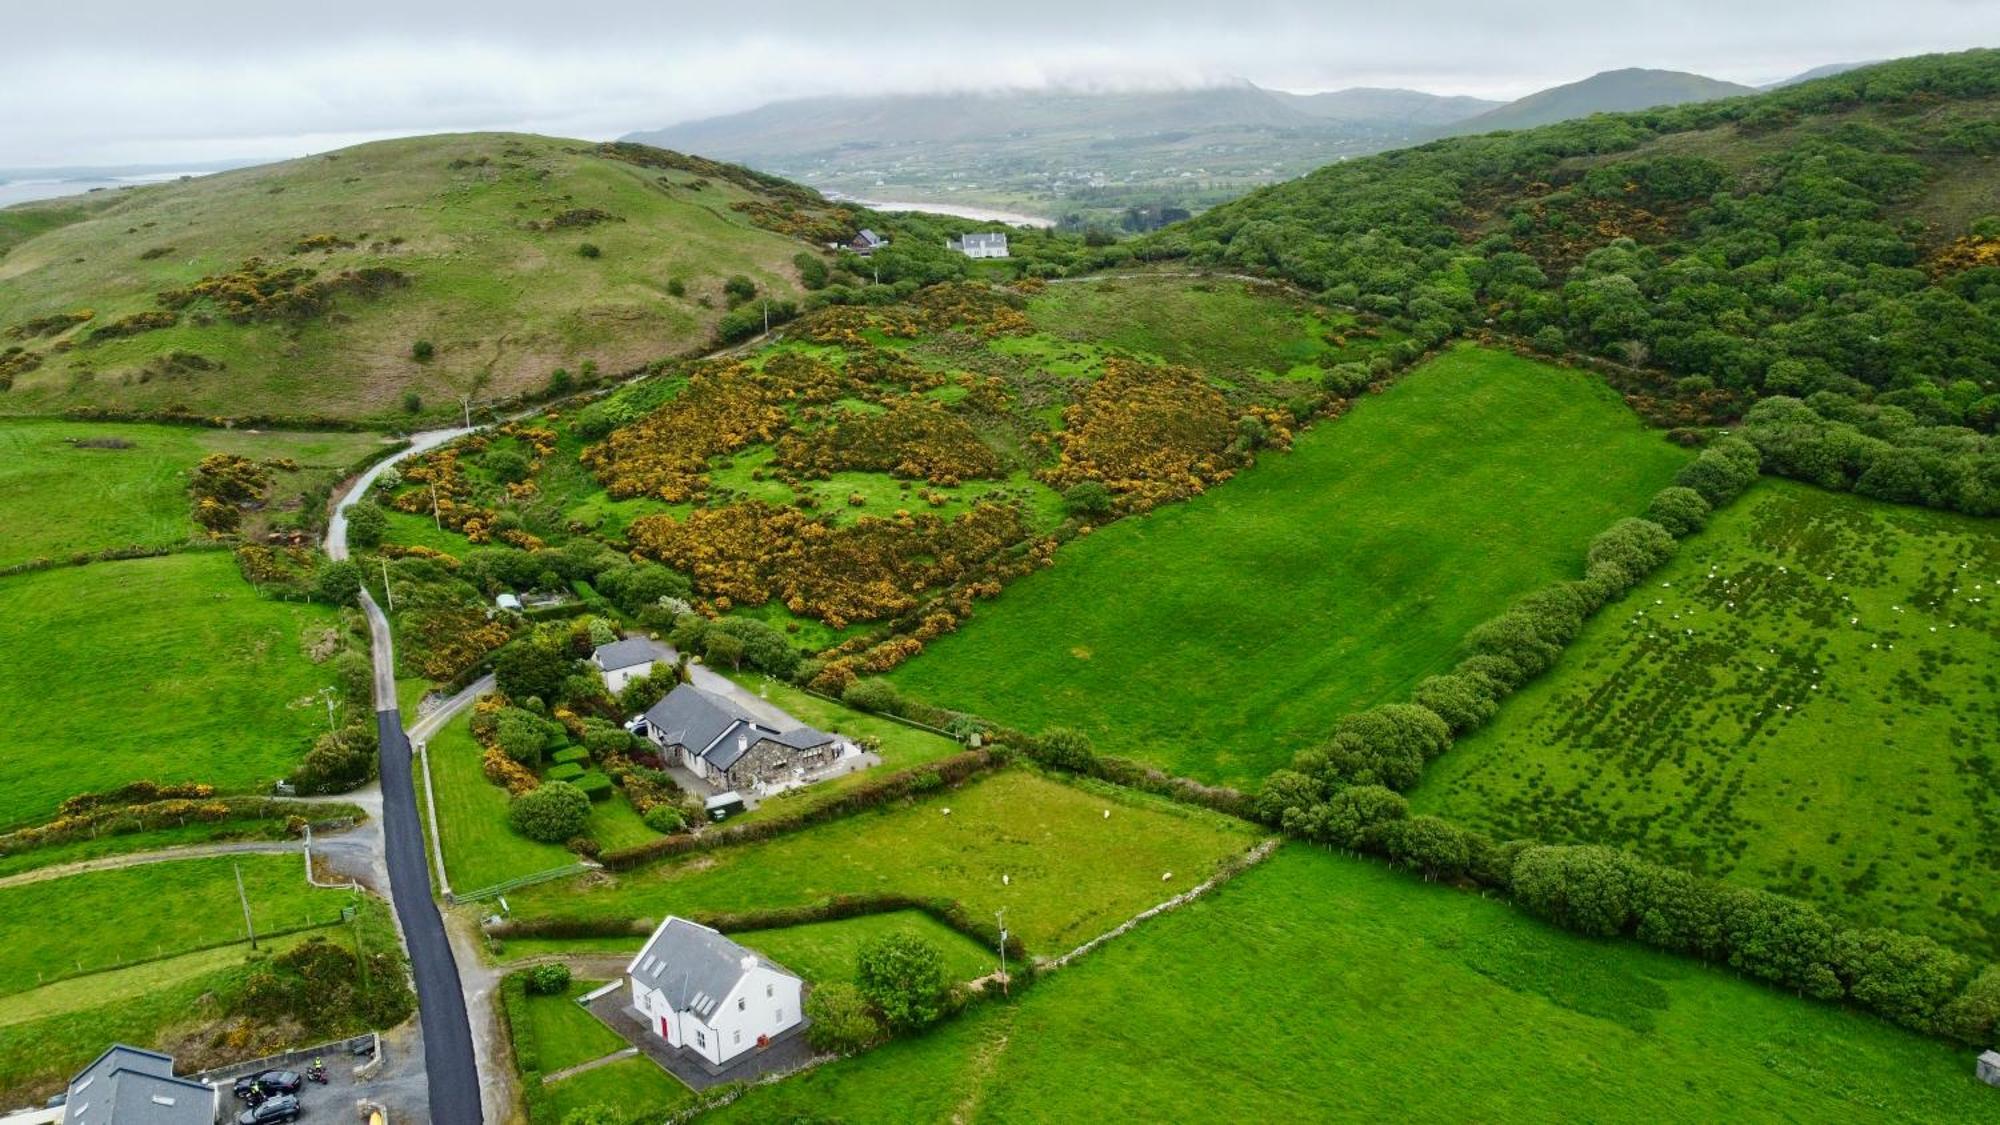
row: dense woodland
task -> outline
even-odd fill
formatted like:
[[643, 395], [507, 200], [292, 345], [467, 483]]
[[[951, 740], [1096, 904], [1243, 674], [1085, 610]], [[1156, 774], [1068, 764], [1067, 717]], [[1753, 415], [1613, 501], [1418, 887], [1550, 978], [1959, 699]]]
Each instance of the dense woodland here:
[[1779, 471], [1880, 496], [1987, 514], [2000, 510], [2000, 460], [1990, 436], [2000, 421], [2000, 199], [1995, 198], [2000, 51], [1983, 50], [1893, 62], [1753, 97], [1631, 114], [1605, 115], [1522, 132], [1457, 139], [1327, 167], [1147, 237], [1133, 251], [1276, 273], [1340, 301], [1410, 321], [1420, 341], [1480, 327], [1516, 335], [1549, 352], [1579, 351], [1671, 375], [1687, 421], [1734, 421], [1760, 397], [1798, 400], [1753, 414], [1753, 436]]

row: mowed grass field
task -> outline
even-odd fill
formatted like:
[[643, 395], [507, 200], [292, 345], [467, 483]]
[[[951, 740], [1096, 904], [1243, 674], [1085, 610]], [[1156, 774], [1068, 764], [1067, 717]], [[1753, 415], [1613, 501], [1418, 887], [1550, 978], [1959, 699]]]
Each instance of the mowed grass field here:
[[1072, 786], [1017, 768], [880, 813], [854, 816], [759, 843], [717, 850], [669, 864], [520, 889], [508, 896], [514, 917], [663, 917], [668, 914], [807, 904], [838, 893], [893, 892], [958, 899], [978, 918], [1006, 908], [1008, 926], [1035, 954], [1054, 955], [1207, 878], [1223, 860], [1252, 846], [1259, 834], [1244, 822], [1095, 784]]
[[2000, 949], [2000, 658], [2000, 523], [1869, 501], [1782, 481], [1765, 481], [1715, 518], [1656, 578], [1598, 614], [1552, 672], [1505, 704], [1495, 722], [1429, 767], [1416, 806], [1508, 836], [1627, 845], [1661, 861], [1816, 900], [1855, 922], [1929, 934], [1991, 959]]
[[1498, 352], [1463, 346], [1434, 359], [1336, 421], [1323, 422], [1299, 436], [1291, 453], [1266, 453], [1255, 468], [1195, 499], [1112, 525], [1061, 549], [1055, 566], [1022, 579], [892, 676], [906, 694], [1031, 730], [1070, 725], [1090, 733], [1100, 751], [1129, 755], [1202, 780], [1250, 785], [1326, 734], [1342, 713], [1404, 695], [1419, 678], [1446, 667], [1465, 632], [1529, 589], [1579, 573], [1587, 540], [1620, 517], [1638, 513], [1688, 456], [1648, 429], [1596, 377]]
[[242, 579], [229, 552], [206, 551], [51, 570], [0, 579], [0, 700], [8, 715], [8, 750], [0, 759], [0, 826], [47, 818], [69, 796], [138, 780], [211, 783], [224, 790], [262, 791], [292, 768], [326, 724], [326, 710], [315, 692], [334, 683], [331, 666], [313, 664], [307, 646], [342, 624], [330, 607], [268, 600]]
[[[203, 534], [191, 519], [187, 486], [192, 468], [208, 453], [231, 453], [255, 459], [290, 458], [300, 463], [300, 473], [275, 472], [273, 506], [293, 503], [307, 489], [325, 482], [384, 444], [381, 435], [362, 433], [251, 432], [184, 426], [74, 422], [40, 419], [0, 421], [0, 562], [1, 567], [39, 558], [63, 559], [76, 554], [127, 546], [162, 547], [184, 542]], [[127, 448], [101, 448], [77, 443], [107, 441], [130, 443]]]
[[[0, 263], [0, 331], [37, 318], [92, 308], [96, 319], [59, 337], [76, 345], [64, 353], [49, 351], [56, 336], [26, 342], [45, 361], [0, 398], [5, 413], [51, 413], [81, 404], [147, 411], [178, 405], [207, 416], [304, 415], [395, 420], [408, 417], [402, 396], [415, 392], [432, 418], [454, 410], [461, 392], [484, 400], [542, 387], [557, 366], [575, 373], [586, 358], [612, 372], [702, 345], [723, 313], [723, 280], [739, 272], [781, 296], [798, 291], [791, 259], [808, 244], [755, 226], [731, 204], [767, 198], [717, 178], [605, 159], [587, 142], [520, 134], [476, 133], [398, 139], [130, 191], [101, 208], [59, 212], [69, 222], [22, 239]], [[373, 298], [340, 297], [337, 315], [236, 324], [222, 315], [130, 336], [90, 340], [93, 328], [160, 307], [158, 293], [238, 270], [251, 257], [330, 275], [381, 266], [402, 272], [409, 284]], [[204, 357], [220, 370], [160, 372], [150, 364], [174, 351]], [[321, 234], [349, 243], [321, 251], [300, 244]], [[411, 355], [418, 339], [435, 345], [435, 358], [420, 364]], [[579, 253], [585, 242], [600, 247], [598, 258]], [[686, 287], [680, 298], [666, 291], [673, 279]]]
[[[693, 1099], [692, 1091], [644, 1057], [628, 1059], [573, 1075], [528, 1092], [526, 1100], [530, 1125], [559, 1125], [572, 1112], [595, 1105], [614, 1111], [617, 1120], [642, 1120], [644, 1113], [662, 1114]], [[575, 981], [563, 996], [527, 995], [511, 1028], [517, 1059], [532, 1057], [543, 1076], [623, 1050], [629, 1045], [575, 1001], [603, 982]]]
[[1429, 884], [1372, 863], [1292, 845], [1201, 901], [1149, 922], [1010, 1002], [982, 1004], [934, 1031], [755, 1090], [713, 1117], [718, 1121], [1015, 1122], [1099, 1120], [1605, 1122], [1990, 1122], [1994, 1092], [1973, 1079], [1970, 1054], [1858, 1014], [1807, 1001], [1623, 941], [1597, 942], [1552, 929], [1499, 902]]

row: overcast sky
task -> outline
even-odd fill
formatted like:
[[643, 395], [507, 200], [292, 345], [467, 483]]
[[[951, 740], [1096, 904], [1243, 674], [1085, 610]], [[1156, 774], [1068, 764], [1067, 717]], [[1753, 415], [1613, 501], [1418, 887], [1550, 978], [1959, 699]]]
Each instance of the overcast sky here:
[[295, 0], [86, 0], [80, 3], [9, 0], [0, 84], [0, 167], [288, 157], [382, 136], [502, 127], [597, 139], [800, 95], [1062, 85], [1127, 87], [1209, 83], [1235, 78], [1297, 91], [1379, 84], [1505, 98], [1624, 65], [1685, 69], [1754, 85], [1824, 63], [2000, 44], [2000, 0], [1654, 0], [1641, 4], [1590, 0], [1019, 0], [978, 6], [946, 0], [724, 3], [671, 0], [350, 0], [308, 5]]

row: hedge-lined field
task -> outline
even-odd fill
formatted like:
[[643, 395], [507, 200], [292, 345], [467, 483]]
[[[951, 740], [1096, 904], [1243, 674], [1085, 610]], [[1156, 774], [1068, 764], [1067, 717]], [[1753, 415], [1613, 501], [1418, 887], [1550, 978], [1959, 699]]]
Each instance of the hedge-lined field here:
[[755, 909], [804, 904], [841, 893], [892, 892], [958, 899], [981, 922], [1006, 907], [1008, 927], [1035, 953], [1058, 953], [1203, 880], [1225, 859], [1252, 846], [1257, 832], [1240, 821], [1096, 785], [1069, 785], [1023, 770], [1011, 770], [883, 813], [857, 815], [766, 841], [618, 874], [524, 888], [508, 896], [514, 919], [550, 917], [662, 917], [670, 913]]
[[244, 581], [227, 552], [202, 552], [52, 570], [0, 579], [0, 706], [7, 708], [8, 750], [0, 759], [0, 825], [45, 819], [69, 796], [138, 780], [211, 783], [227, 790], [262, 790], [291, 770], [326, 723], [326, 710], [314, 692], [336, 683], [332, 662], [314, 664], [309, 648], [340, 627], [339, 615], [325, 606], [269, 600]]
[[1670, 864], [1814, 900], [1854, 922], [1927, 934], [1987, 957], [2000, 951], [2000, 898], [1992, 873], [2000, 863], [2000, 692], [1992, 673], [2000, 664], [2000, 525], [1768, 480], [1727, 509], [1638, 590], [1602, 609], [1552, 671], [1502, 707], [1496, 721], [1436, 761], [1416, 794], [1416, 807], [1508, 837], [1617, 844]]
[[1421, 882], [1377, 865], [1293, 845], [1201, 902], [1154, 921], [1034, 987], [1014, 1005], [987, 1004], [930, 1033], [754, 1091], [716, 1116], [723, 1121], [771, 1121], [802, 1115], [856, 1122], [946, 1121], [1151, 1120], [1197, 1105], [1203, 1117], [1227, 1120], [1474, 1120], [1499, 1123], [1561, 1119], [1643, 1123], [1771, 1120], [1969, 1122], [1990, 1118], [1993, 1092], [1976, 1082], [1966, 1053], [1837, 1008], [1803, 1000], [1625, 942], [1586, 940], [1545, 926], [1500, 903]]
[[302, 465], [299, 473], [275, 473], [274, 507], [295, 502], [300, 493], [324, 483], [382, 445], [381, 435], [365, 433], [250, 432], [177, 426], [36, 420], [0, 420], [0, 540], [0, 567], [40, 558], [56, 560], [112, 548], [173, 546], [203, 534], [190, 518], [189, 474], [203, 456], [227, 452], [254, 459], [290, 458]]
[[1326, 734], [1340, 714], [1405, 694], [1421, 676], [1442, 670], [1469, 629], [1530, 589], [1579, 571], [1585, 542], [1620, 516], [1636, 514], [1688, 456], [1639, 424], [1614, 393], [1590, 375], [1471, 346], [1445, 353], [1357, 407], [1350, 417], [1308, 429], [1289, 454], [1265, 453], [1258, 467], [1200, 497], [1107, 527], [1062, 549], [1053, 568], [1023, 578], [892, 676], [906, 694], [1032, 730], [1065, 724], [1086, 730], [1102, 751], [1128, 755], [1201, 779], [1250, 785]]

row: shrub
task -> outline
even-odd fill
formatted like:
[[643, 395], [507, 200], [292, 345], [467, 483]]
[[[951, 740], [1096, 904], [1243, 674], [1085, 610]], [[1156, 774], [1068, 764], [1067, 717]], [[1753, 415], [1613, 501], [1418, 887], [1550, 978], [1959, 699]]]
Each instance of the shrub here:
[[847, 686], [841, 693], [842, 700], [847, 706], [864, 711], [895, 715], [901, 714], [904, 704], [895, 686], [886, 680], [871, 678], [857, 680]]
[[349, 509], [347, 517], [347, 532], [348, 542], [351, 547], [363, 550], [370, 550], [380, 545], [386, 533], [388, 524], [386, 512], [374, 504], [357, 504]]
[[412, 344], [411, 352], [412, 358], [418, 362], [427, 362], [435, 356], [435, 348], [433, 342], [419, 339]]
[[[611, 755], [624, 753], [632, 749], [635, 740], [633, 735], [619, 727], [606, 727], [588, 730], [584, 737], [585, 754], [590, 757], [600, 759]], [[557, 760], [563, 760], [559, 754]]]
[[1629, 589], [1673, 555], [1676, 541], [1664, 526], [1646, 519], [1628, 518], [1620, 521], [1593, 539], [1587, 553], [1587, 575], [1614, 585], [1620, 590]]
[[804, 1003], [804, 1014], [811, 1022], [807, 1033], [808, 1041], [815, 1050], [842, 1053], [853, 1053], [865, 1048], [880, 1038], [883, 1029], [870, 1007], [868, 1000], [857, 986], [846, 982], [835, 981], [816, 985]]
[[313, 593], [323, 600], [336, 605], [350, 605], [356, 602], [362, 586], [362, 578], [359, 565], [351, 561], [324, 561], [316, 570], [313, 577]]
[[1336, 792], [1323, 804], [1286, 813], [1282, 826], [1289, 833], [1344, 847], [1366, 849], [1375, 845], [1382, 827], [1405, 818], [1408, 811], [1407, 800], [1394, 791], [1380, 785], [1355, 785]]
[[678, 808], [669, 804], [659, 804], [646, 811], [642, 818], [647, 827], [656, 832], [669, 835], [682, 831], [686, 824], [685, 818]]
[[586, 770], [573, 783], [593, 802], [609, 799], [614, 791], [614, 784], [608, 775], [598, 770]]
[[677, 298], [684, 297], [686, 290], [684, 281], [678, 277], [667, 280], [665, 287], [666, 291], [669, 295]]
[[592, 243], [582, 243], [578, 248], [578, 252], [583, 258], [590, 259], [598, 259], [601, 255], [601, 251], [600, 247]]
[[547, 843], [560, 843], [580, 834], [587, 823], [591, 806], [590, 798], [575, 785], [561, 781], [553, 781], [512, 799], [508, 814], [509, 824], [514, 830], [531, 839]]
[[546, 776], [549, 780], [573, 782], [584, 774], [586, 767], [573, 763], [564, 763], [549, 768], [546, 772]]
[[746, 646], [739, 637], [711, 629], [704, 640], [703, 653], [705, 661], [712, 666], [727, 666], [733, 670], [741, 667]]
[[1436, 714], [1445, 721], [1454, 735], [1462, 734], [1482, 726], [1497, 710], [1503, 691], [1501, 686], [1490, 678], [1476, 672], [1458, 671], [1427, 677], [1413, 691], [1414, 702]]
[[1940, 1017], [1973, 972], [1970, 960], [1928, 938], [1885, 930], [1842, 930], [1833, 942], [1833, 967], [1849, 995], [1857, 1002], [1906, 1027], [1928, 1032], [1942, 1030]]
[[587, 763], [591, 757], [590, 751], [582, 747], [569, 747], [551, 754], [550, 760], [558, 765]]
[[1080, 773], [1089, 773], [1095, 760], [1092, 742], [1085, 733], [1069, 728], [1052, 728], [1030, 743], [1030, 755], [1045, 766]]
[[898, 933], [881, 936], [865, 943], [857, 953], [856, 987], [892, 1031], [905, 1032], [925, 1027], [943, 1014], [947, 985], [942, 957], [935, 944], [918, 936]]
[[1069, 515], [1086, 518], [1105, 516], [1113, 510], [1114, 498], [1109, 488], [1100, 480], [1083, 480], [1064, 491], [1062, 498], [1065, 510]]
[[1420, 777], [1423, 765], [1451, 746], [1451, 731], [1445, 721], [1432, 711], [1414, 704], [1386, 704], [1343, 717], [1326, 745], [1302, 753], [1294, 767], [1332, 787], [1347, 785], [1380, 785], [1399, 791], [1412, 787]]
[[1309, 809], [1320, 803], [1324, 793], [1323, 787], [1317, 779], [1290, 769], [1279, 769], [1266, 778], [1256, 798], [1255, 809], [1258, 819], [1273, 825], [1282, 824], [1289, 811]]
[[723, 292], [728, 305], [732, 309], [754, 298], [758, 292], [754, 282], [746, 276], [738, 274], [730, 276], [724, 283]]
[[1694, 490], [1713, 507], [1720, 507], [1732, 500], [1756, 480], [1760, 469], [1762, 455], [1749, 443], [1738, 438], [1724, 438], [1712, 445], [1677, 473], [1673, 484]]
[[560, 995], [569, 988], [572, 980], [571, 970], [564, 964], [556, 963], [537, 966], [527, 971], [525, 983], [526, 992], [537, 995]]
[[1654, 495], [1648, 506], [1646, 518], [1660, 525], [1677, 538], [1683, 538], [1704, 527], [1711, 510], [1710, 504], [1699, 492], [1685, 486], [1671, 486]]

